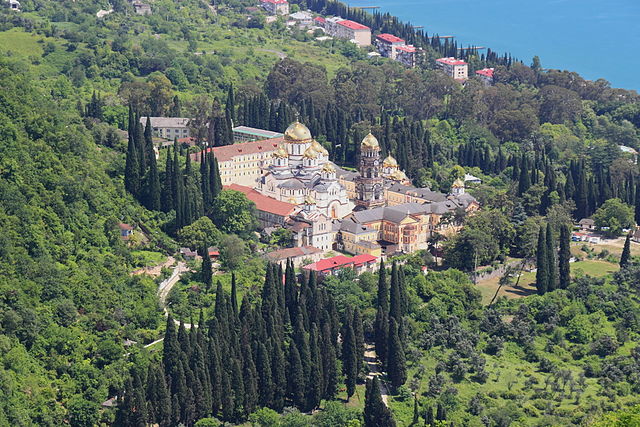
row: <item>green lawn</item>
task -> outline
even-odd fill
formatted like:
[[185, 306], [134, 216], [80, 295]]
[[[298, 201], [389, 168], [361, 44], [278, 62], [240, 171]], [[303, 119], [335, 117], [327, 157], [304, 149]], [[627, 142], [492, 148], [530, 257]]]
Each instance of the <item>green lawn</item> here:
[[167, 256], [159, 252], [150, 251], [142, 250], [132, 251], [131, 254], [134, 260], [134, 265], [138, 267], [151, 267], [163, 263], [167, 260]]
[[[619, 270], [619, 266], [602, 260], [585, 260], [580, 262], [571, 263], [571, 272], [573, 276], [587, 275], [595, 277], [601, 277]], [[505, 296], [508, 298], [518, 298], [530, 295], [536, 293], [535, 284], [535, 272], [524, 272], [521, 277], [517, 288], [513, 287], [503, 287], [497, 296]], [[482, 295], [482, 300], [484, 304], [488, 304], [493, 297], [496, 291], [500, 277], [499, 276], [494, 278], [478, 282], [477, 286]]]

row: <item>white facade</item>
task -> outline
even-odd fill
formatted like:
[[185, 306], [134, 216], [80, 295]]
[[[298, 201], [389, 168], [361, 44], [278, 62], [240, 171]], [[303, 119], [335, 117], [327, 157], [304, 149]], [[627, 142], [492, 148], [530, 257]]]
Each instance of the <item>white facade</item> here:
[[444, 72], [451, 77], [457, 80], [468, 80], [468, 64], [461, 60], [451, 57], [448, 58], [441, 58], [436, 60], [436, 63], [442, 70]]
[[[160, 117], [150, 117], [153, 134], [156, 136], [168, 139], [181, 138], [185, 138], [190, 136], [190, 131], [188, 127], [190, 119], [186, 118]], [[146, 117], [141, 117], [140, 122], [143, 126], [143, 128], [146, 127], [147, 119]]]

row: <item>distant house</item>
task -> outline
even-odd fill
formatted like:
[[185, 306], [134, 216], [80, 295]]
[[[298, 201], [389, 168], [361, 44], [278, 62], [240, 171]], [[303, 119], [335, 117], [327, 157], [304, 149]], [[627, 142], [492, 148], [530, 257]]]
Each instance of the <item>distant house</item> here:
[[[189, 124], [190, 118], [159, 117], [150, 117], [153, 134], [156, 136], [167, 139], [176, 139], [186, 138], [190, 136]], [[140, 122], [144, 128], [147, 122], [147, 117], [141, 117]]]
[[286, 262], [286, 260], [291, 259], [295, 267], [299, 267], [307, 260], [314, 262], [320, 260], [323, 250], [310, 246], [301, 246], [303, 247], [286, 248], [271, 252], [266, 254], [265, 257], [268, 261], [278, 264]]
[[191, 250], [190, 248], [186, 248], [182, 247], [184, 248], [180, 248], [180, 254], [187, 260], [194, 260], [198, 255], [198, 254], [197, 250]]
[[209, 247], [208, 250], [208, 255], [211, 260], [212, 261], [216, 261], [219, 259], [220, 255], [219, 249], [216, 247]]
[[580, 220], [578, 224], [582, 230], [595, 230], [595, 222], [593, 219], [589, 218], [584, 218]]
[[367, 46], [371, 45], [371, 29], [368, 27], [354, 21], [344, 19], [340, 17], [334, 17], [325, 20], [324, 27], [327, 34], [334, 37], [350, 40], [357, 44], [359, 46]]
[[8, 0], [9, 5], [9, 9], [13, 10], [14, 11], [20, 11], [21, 9], [21, 5], [19, 1], [17, 0]]
[[444, 57], [436, 60], [437, 66], [446, 74], [455, 79], [464, 81], [468, 79], [468, 63], [462, 60], [452, 57]]
[[476, 76], [480, 78], [483, 82], [485, 86], [489, 86], [493, 85], [494, 79], [494, 68], [483, 68], [485, 69], [478, 70], [475, 72]]
[[631, 240], [637, 243], [640, 243], [640, 228], [637, 228], [632, 235]]
[[269, 13], [273, 15], [289, 15], [289, 4], [287, 0], [261, 0], [261, 6]]
[[324, 28], [326, 20], [322, 17], [317, 17], [315, 18], [314, 19], [314, 24], [319, 27]]
[[134, 231], [134, 227], [128, 224], [122, 223], [118, 224], [120, 232], [120, 235], [123, 240], [129, 240], [132, 235], [133, 235]]
[[150, 5], [139, 1], [134, 1], [132, 4], [136, 14], [144, 16], [153, 14]]
[[353, 268], [359, 274], [368, 271], [372, 272], [376, 265], [378, 258], [371, 255], [365, 254], [363, 255], [358, 255], [351, 258], [342, 255], [321, 260], [303, 267], [306, 271], [314, 271], [321, 275], [336, 275], [341, 269], [348, 268]]
[[301, 27], [306, 27], [311, 25], [313, 21], [312, 15], [308, 12], [304, 11], [300, 11], [289, 15], [289, 18], [294, 21]]
[[638, 163], [638, 151], [631, 147], [626, 146], [622, 145], [619, 145], [620, 151], [628, 155], [633, 159], [633, 163], [636, 164]]
[[483, 183], [481, 179], [470, 174], [465, 174], [465, 175], [464, 179], [465, 183], [479, 184]]

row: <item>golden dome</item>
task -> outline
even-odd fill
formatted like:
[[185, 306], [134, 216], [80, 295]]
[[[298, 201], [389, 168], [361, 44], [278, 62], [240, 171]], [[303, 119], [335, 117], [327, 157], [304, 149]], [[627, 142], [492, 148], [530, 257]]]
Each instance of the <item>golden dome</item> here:
[[288, 142], [296, 143], [300, 143], [309, 142], [312, 137], [310, 132], [308, 128], [304, 125], [298, 121], [294, 121], [286, 130], [284, 134], [284, 139]]
[[455, 180], [452, 186], [454, 188], [464, 188], [465, 186], [465, 184], [463, 180], [459, 178]]
[[335, 167], [334, 166], [332, 163], [326, 162], [328, 163], [325, 163], [322, 169], [323, 172], [331, 173], [335, 173], [336, 171]]
[[362, 140], [361, 147], [365, 147], [373, 149], [380, 149], [379, 144], [379, 143], [376, 137], [370, 133]]
[[271, 155], [275, 158], [288, 158], [288, 154], [286, 150], [283, 146], [279, 146], [278, 149]]
[[329, 153], [318, 141], [314, 140], [312, 141], [311, 147], [317, 152], [322, 155], [327, 156], [329, 155]]
[[408, 179], [406, 175], [403, 171], [399, 170], [397, 170], [390, 175], [390, 176], [393, 180], [400, 181], [404, 181]]
[[398, 163], [396, 159], [390, 155], [388, 157], [384, 159], [383, 164], [384, 167], [396, 168], [398, 167]]
[[308, 205], [312, 205], [317, 203], [316, 202], [312, 195], [307, 195], [304, 200], [304, 203]]
[[308, 147], [303, 154], [303, 157], [309, 159], [316, 159], [318, 156], [318, 152], [314, 150], [312, 146]]

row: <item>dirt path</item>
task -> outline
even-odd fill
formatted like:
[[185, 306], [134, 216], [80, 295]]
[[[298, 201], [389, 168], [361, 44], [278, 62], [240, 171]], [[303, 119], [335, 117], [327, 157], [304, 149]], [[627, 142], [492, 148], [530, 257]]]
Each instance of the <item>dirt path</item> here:
[[175, 257], [169, 256], [165, 262], [161, 264], [151, 267], [143, 268], [133, 271], [129, 274], [134, 275], [147, 274], [153, 277], [157, 277], [161, 275], [162, 268], [168, 268], [172, 266], [176, 262]]
[[379, 368], [380, 368], [379, 362], [378, 362], [374, 344], [370, 344], [366, 343], [365, 348], [364, 358], [369, 369], [369, 373], [367, 378], [371, 379], [375, 376], [377, 376], [379, 380], [380, 390], [382, 399], [385, 405], [388, 406], [388, 399], [389, 393], [388, 388], [385, 382], [382, 378], [382, 373]]
[[279, 58], [279, 59], [283, 59], [287, 57], [287, 54], [283, 52], [277, 50], [269, 49], [257, 49], [260, 51], [265, 52], [272, 53], [276, 54]]

